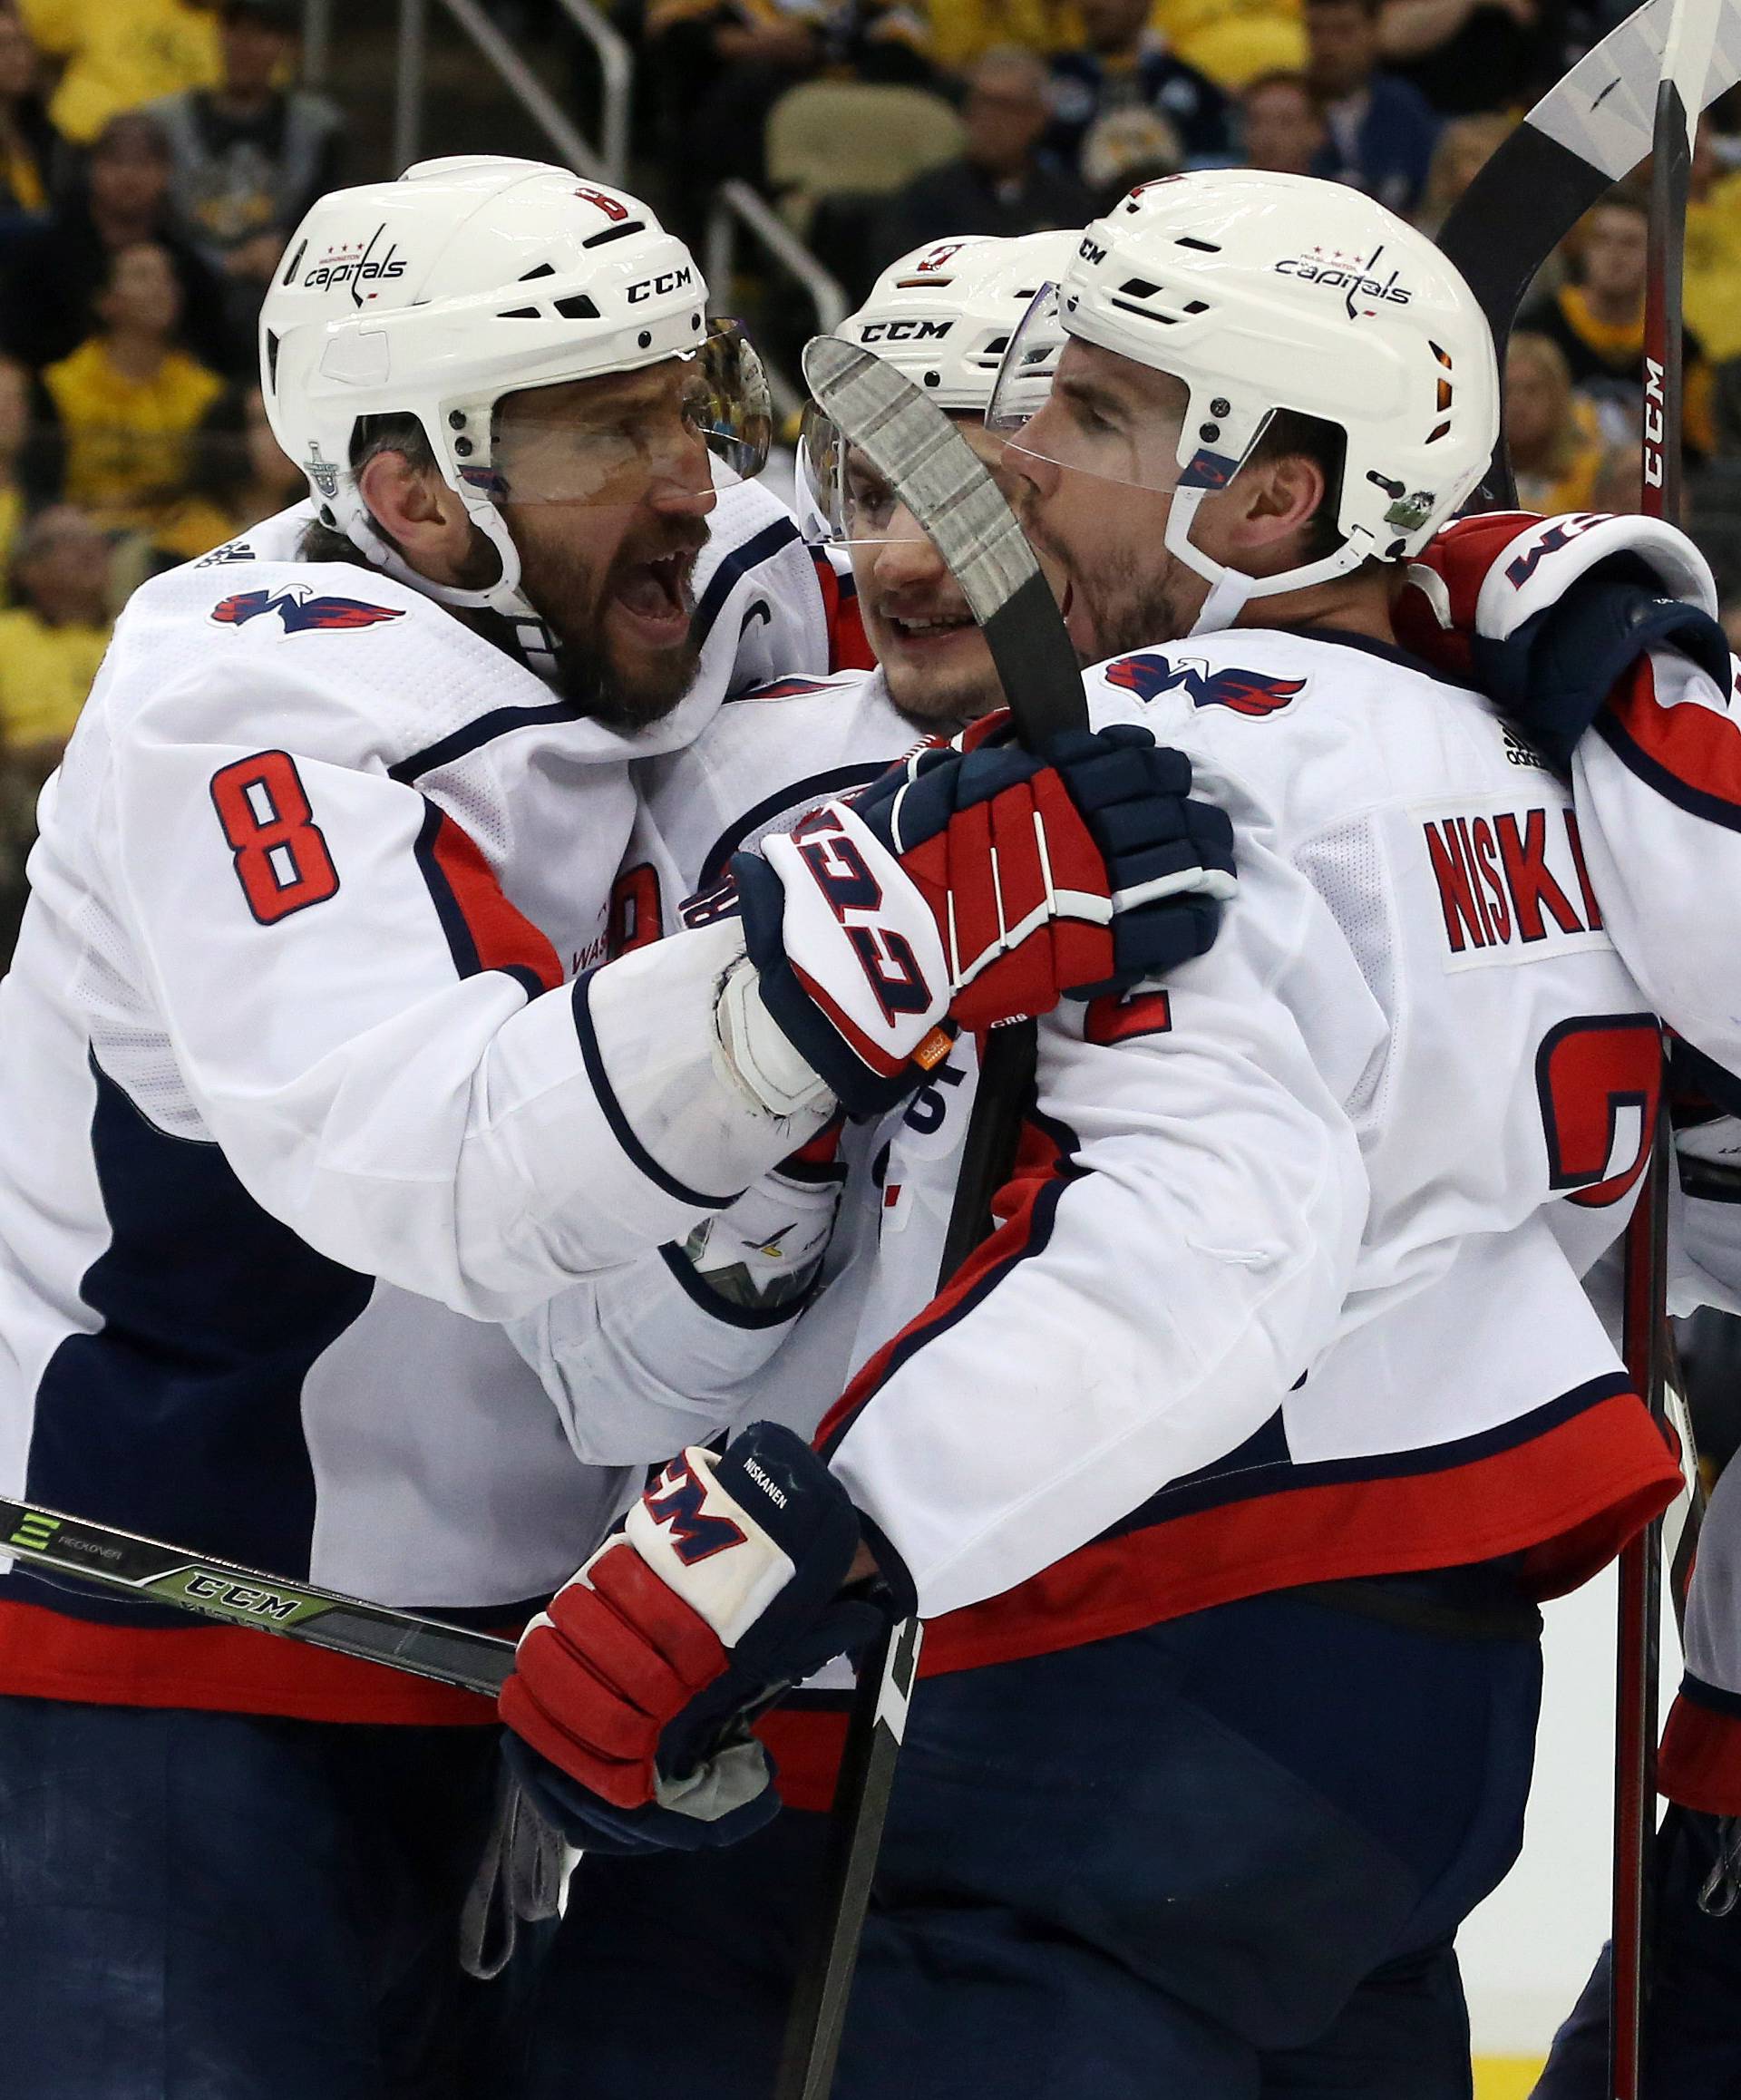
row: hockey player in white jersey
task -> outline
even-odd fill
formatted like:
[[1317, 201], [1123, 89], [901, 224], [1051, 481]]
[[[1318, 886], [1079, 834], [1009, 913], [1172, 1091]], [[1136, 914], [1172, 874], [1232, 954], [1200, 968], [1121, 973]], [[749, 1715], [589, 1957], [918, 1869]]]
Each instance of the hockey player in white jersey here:
[[[924, 735], [947, 735], [1004, 704], [995, 666], [958, 586], [928, 539], [856, 460], [853, 486], [870, 507], [860, 516], [846, 490], [846, 458], [834, 428], [812, 405], [805, 417], [801, 473], [826, 552], [851, 560], [842, 578], [870, 643], [877, 667], [823, 677], [796, 673], [733, 696], [693, 743], [635, 762], [638, 812], [618, 890], [625, 938], [644, 943], [682, 925], [681, 906], [703, 919], [734, 853], [791, 826], [817, 802], [861, 789]], [[809, 1288], [826, 1281], [826, 1304], [788, 1334], [802, 1297], [785, 1293], [796, 1269], [793, 1231], [781, 1232], [777, 1265], [752, 1251], [747, 1265], [766, 1273], [755, 1305], [723, 1298], [670, 1249], [544, 1305], [510, 1329], [562, 1407], [576, 1452], [593, 1463], [618, 1464], [763, 1415], [812, 1428], [819, 1389], [843, 1379], [861, 1278], [839, 1279], [866, 1251], [875, 1214], [853, 1202]], [[1041, 285], [1060, 275], [1079, 236], [1063, 231], [1002, 239], [977, 236], [927, 244], [891, 263], [840, 332], [903, 369], [956, 423], [997, 473], [1003, 445], [983, 424], [1003, 350]], [[915, 1113], [927, 1119], [954, 1096], [968, 1068], [959, 1050], [927, 1076]], [[878, 1151], [874, 1124], [849, 1131], [844, 1149], [863, 1170]], [[791, 1208], [767, 1215], [770, 1226], [793, 1224]], [[786, 1733], [790, 1716], [782, 1710], [769, 1726]], [[697, 1228], [698, 1252], [717, 1228]]]
[[[911, 1056], [949, 1017], [953, 986], [936, 960], [951, 894], [992, 880], [987, 815], [1050, 841], [1074, 883], [989, 952], [975, 1009], [1016, 1012], [1110, 970], [1127, 983], [1159, 912], [1084, 826], [1065, 770], [1005, 762], [972, 821], [930, 836], [921, 885], [896, 847], [866, 846], [881, 879], [844, 936], [801, 866], [792, 923], [764, 910], [755, 961], [730, 923], [608, 964], [613, 886], [634, 810], [627, 760], [693, 734], [727, 694], [778, 667], [827, 667], [812, 561], [783, 508], [733, 475], [758, 463], [768, 416], [753, 355], [731, 326], [708, 323], [695, 263], [635, 199], [531, 161], [443, 161], [320, 201], [294, 238], [262, 314], [262, 382], [276, 434], [308, 475], [310, 503], [136, 595], [44, 811], [30, 912], [0, 1003], [0, 1446], [9, 1483], [49, 1505], [376, 1597], [516, 1624], [608, 1521], [624, 1475], [578, 1468], [551, 1408], [499, 1324], [719, 1213], [863, 1083], [897, 1095], [923, 1076]], [[452, 1975], [454, 1922], [493, 1786], [488, 1705], [314, 1651], [110, 1607], [13, 1570], [0, 1597], [0, 1784], [47, 1803], [0, 1847], [7, 2033], [64, 2095], [476, 2090], [494, 2078], [490, 2008]], [[803, 1061], [768, 1007], [823, 1000], [832, 1016]], [[899, 977], [895, 1008], [875, 1012], [856, 943]], [[1094, 921], [1055, 943], [1061, 913]]]
[[[707, 1755], [719, 1720], [796, 1660], [832, 1604], [810, 1546], [854, 1518], [880, 1577], [931, 1623], [836, 2091], [919, 2095], [1467, 2095], [1470, 2068], [1453, 1935], [1516, 1852], [1539, 1682], [1533, 1603], [1600, 1567], [1678, 1483], [1580, 1280], [1625, 1224], [1650, 1126], [1658, 1024], [1602, 928], [1571, 800], [1540, 757], [1470, 693], [1398, 648], [1389, 610], [1401, 569], [1478, 480], [1497, 428], [1493, 350], [1468, 290], [1420, 238], [1369, 201], [1322, 184], [1238, 172], [1147, 184], [1087, 232], [1059, 290], [1064, 349], [1024, 330], [1005, 369], [1047, 375], [1041, 400], [1014, 400], [1007, 447], [1030, 539], [1060, 571], [1095, 723], [1143, 723], [1178, 743], [1237, 824], [1241, 886], [1216, 948], [1168, 982], [1046, 1023], [1036, 1102], [997, 1233], [929, 1307], [873, 1290], [853, 1352], [861, 1366], [818, 1437], [828, 1473], [752, 1431], [719, 1460], [692, 1451], [526, 1636], [503, 1707], [573, 1826], [653, 1842], [686, 1814], [762, 1813], [766, 1773], [738, 1740]], [[651, 2047], [627, 1978], [606, 1970], [585, 2008], [588, 2046], [608, 2047], [613, 2094], [760, 2091], [775, 2044], [798, 1904], [776, 1825], [738, 1852], [657, 1869], [672, 1915], [746, 1957], [746, 2006], [702, 2053], [668, 2022]], [[909, 1191], [938, 1168], [900, 1125], [889, 1132], [882, 1273], [924, 1273]], [[544, 2072], [539, 2096], [588, 2090], [578, 2056]]]
[[[1736, 833], [1741, 827], [1741, 724], [1736, 715], [1737, 669], [1717, 620], [1717, 592], [1705, 559], [1683, 535], [1661, 522], [1589, 512], [1543, 520], [1515, 512], [1464, 522], [1441, 537], [1414, 573], [1398, 611], [1416, 646], [1478, 675], [1541, 749], [1570, 774], [1592, 884], [1615, 943], [1675, 1034], [1677, 1184], [1672, 1188], [1670, 1308], [1681, 1312], [1703, 1302], [1741, 1312], [1741, 1007], [1736, 999]], [[1683, 2100], [1722, 2100], [1741, 2078], [1741, 1858], [1735, 1841], [1741, 1819], [1741, 1473], [1725, 1469], [1705, 1513], [1685, 1609], [1685, 1675], [1663, 1736], [1657, 1779], [1669, 1804], [1657, 1841], [1645, 2090]], [[1610, 1959], [1606, 1951], [1553, 2047], [1538, 2100], [1604, 2100], [1609, 2092]]]

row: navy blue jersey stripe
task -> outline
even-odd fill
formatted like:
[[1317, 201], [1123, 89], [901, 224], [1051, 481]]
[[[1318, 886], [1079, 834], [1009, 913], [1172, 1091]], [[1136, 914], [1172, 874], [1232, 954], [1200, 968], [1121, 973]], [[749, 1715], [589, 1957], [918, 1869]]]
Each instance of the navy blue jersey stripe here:
[[404, 785], [413, 783], [423, 774], [446, 765], [501, 736], [520, 729], [584, 719], [587, 710], [579, 703], [566, 701], [538, 707], [496, 709], [387, 768], [389, 777]]
[[1681, 1695], [1695, 1704], [1733, 1719], [1741, 1719], [1741, 1694], [1712, 1684], [1686, 1670], [1680, 1685]]
[[724, 876], [730, 859], [748, 839], [767, 829], [776, 820], [788, 813], [799, 813], [820, 802], [863, 785], [880, 775], [899, 754], [892, 754], [889, 761], [844, 764], [799, 780], [771, 794], [733, 822], [708, 850], [695, 887], [705, 891]]
[[748, 572], [802, 537], [794, 520], [788, 518], [777, 519], [726, 556], [711, 577], [695, 608], [692, 622], [692, 638], [698, 647], [708, 637], [734, 586]]
[[450, 883], [436, 857], [433, 846], [445, 820], [443, 812], [433, 802], [426, 802], [426, 814], [414, 844], [413, 853], [429, 891], [458, 975], [463, 978], [478, 974], [482, 967], [473, 936]]
[[[112, 1240], [81, 1280], [81, 1297], [102, 1322], [97, 1333], [69, 1336], [51, 1356], [39, 1385], [24, 1492], [32, 1501], [287, 1576], [307, 1576], [315, 1516], [316, 1483], [302, 1423], [302, 1384], [314, 1364], [367, 1308], [374, 1281], [320, 1255], [248, 1196], [218, 1145], [171, 1136], [154, 1126], [92, 1057], [92, 1152]], [[38, 1596], [33, 1578], [12, 1577], [5, 1591], [88, 1619], [143, 1625], [185, 1625], [184, 1615], [58, 1589]]]
[[1295, 1462], [1288, 1453], [1278, 1414], [1244, 1444], [1204, 1468], [1168, 1483], [1098, 1537], [1106, 1541], [1202, 1511], [1271, 1493], [1414, 1476], [1457, 1469], [1532, 1441], [1602, 1401], [1631, 1392], [1630, 1381], [1620, 1372], [1590, 1381], [1526, 1414], [1484, 1432], [1425, 1448], [1315, 1463]]
[[668, 1243], [658, 1249], [661, 1259], [684, 1292], [707, 1317], [729, 1326], [750, 1330], [764, 1330], [784, 1325], [795, 1318], [813, 1293], [813, 1283], [774, 1306], [749, 1307], [726, 1298], [712, 1289], [677, 1247]]
[[571, 1006], [583, 1061], [593, 1092], [623, 1152], [642, 1174], [656, 1186], [682, 1202], [705, 1210], [724, 1209], [744, 1192], [741, 1189], [725, 1196], [697, 1191], [669, 1174], [641, 1144], [617, 1100], [605, 1067], [589, 1013], [589, 980], [594, 972], [588, 971], [576, 980], [571, 996]]

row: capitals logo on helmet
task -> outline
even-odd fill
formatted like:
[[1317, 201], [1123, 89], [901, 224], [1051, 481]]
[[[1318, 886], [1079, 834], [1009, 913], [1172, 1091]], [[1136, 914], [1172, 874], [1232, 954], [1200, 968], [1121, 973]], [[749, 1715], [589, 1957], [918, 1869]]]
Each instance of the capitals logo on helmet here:
[[313, 594], [306, 586], [291, 586], [277, 591], [258, 589], [234, 594], [220, 600], [209, 616], [213, 623], [238, 627], [264, 615], [277, 614], [285, 635], [314, 630], [358, 630], [405, 617], [403, 609], [343, 597]]
[[1305, 679], [1287, 679], [1240, 667], [1211, 669], [1201, 660], [1182, 659], [1175, 666], [1164, 656], [1149, 652], [1120, 658], [1108, 666], [1105, 675], [1109, 683], [1150, 701], [1169, 691], [1184, 690], [1194, 707], [1222, 706], [1248, 717], [1263, 717], [1280, 711], [1305, 688]]

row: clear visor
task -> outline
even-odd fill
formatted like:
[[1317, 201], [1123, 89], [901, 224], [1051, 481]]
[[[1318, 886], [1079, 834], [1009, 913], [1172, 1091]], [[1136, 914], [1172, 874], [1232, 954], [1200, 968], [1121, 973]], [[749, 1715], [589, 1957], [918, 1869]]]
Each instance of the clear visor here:
[[[861, 549], [925, 538], [924, 532], [880, 472], [858, 449], [848, 442], [833, 420], [813, 401], [803, 411], [798, 450], [798, 479], [801, 497], [807, 497], [826, 544]], [[1001, 464], [1001, 443], [989, 444], [976, 426], [969, 425], [964, 433], [1007, 497], [1010, 490]]]
[[770, 391], [759, 357], [735, 320], [715, 319], [695, 349], [634, 371], [537, 388], [503, 397], [495, 409], [491, 466], [465, 471], [465, 478], [501, 502], [630, 507], [651, 497], [700, 495], [712, 488], [710, 457], [718, 457], [742, 479], [754, 478], [764, 465], [774, 425]]
[[1128, 381], [1096, 368], [1097, 353], [1065, 330], [1057, 285], [1050, 283], [1036, 294], [1004, 356], [987, 412], [987, 425], [1010, 450], [1123, 486], [1166, 493], [1223, 487], [1240, 467], [1240, 457], [1221, 455], [1207, 439], [1182, 470], [1176, 431]]

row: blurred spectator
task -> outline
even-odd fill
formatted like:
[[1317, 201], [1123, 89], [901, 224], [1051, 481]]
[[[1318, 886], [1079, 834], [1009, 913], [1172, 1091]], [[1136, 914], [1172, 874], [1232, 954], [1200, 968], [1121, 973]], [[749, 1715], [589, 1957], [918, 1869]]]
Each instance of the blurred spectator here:
[[914, 0], [652, 0], [646, 15], [647, 69], [661, 99], [660, 132], [673, 208], [664, 217], [675, 229], [698, 238], [709, 191], [721, 180], [737, 177], [765, 189], [763, 137], [769, 111], [785, 90], [824, 71], [840, 70], [863, 82], [920, 85], [931, 83], [929, 23]]
[[1083, 47], [1061, 53], [1053, 62], [1051, 94], [1053, 116], [1045, 143], [1065, 168], [1080, 170], [1094, 126], [1108, 114], [1133, 107], [1145, 108], [1164, 121], [1176, 135], [1187, 164], [1228, 160], [1232, 151], [1228, 100], [1211, 80], [1175, 54], [1150, 20], [1150, 0], [1077, 0], [1084, 34]]
[[1151, 18], [1178, 55], [1230, 93], [1262, 72], [1303, 70], [1308, 56], [1298, 0], [1157, 0]]
[[[1526, 307], [1519, 317], [1519, 326], [1548, 335], [1563, 352], [1574, 387], [1635, 419], [1642, 401], [1644, 316], [1648, 263], [1648, 199], [1640, 190], [1618, 184], [1581, 222], [1575, 247], [1577, 280]], [[1714, 448], [1713, 380], [1701, 343], [1692, 329], [1684, 329], [1682, 437], [1688, 452], [1707, 456]]]
[[1240, 94], [1245, 165], [1266, 171], [1298, 175], [1313, 173], [1327, 144], [1327, 128], [1308, 81], [1300, 74], [1280, 73], [1260, 75], [1248, 83]]
[[1683, 304], [1685, 320], [1697, 330], [1707, 355], [1717, 365], [1741, 356], [1741, 173], [1724, 173], [1710, 126], [1700, 126], [1694, 151], [1686, 228]]
[[168, 139], [171, 155], [170, 197], [178, 229], [228, 281], [228, 317], [232, 336], [251, 342], [261, 297], [289, 234], [316, 197], [339, 185], [342, 118], [326, 98], [277, 85], [294, 73], [299, 27], [298, 0], [219, 0], [223, 74], [218, 87], [189, 89], [150, 105]]
[[1379, 0], [1307, 0], [1305, 17], [1309, 54], [1307, 73], [1324, 118], [1328, 138], [1311, 172], [1357, 186], [1401, 216], [1412, 216], [1425, 191], [1440, 122], [1415, 86], [1377, 69]]
[[16, 15], [0, 12], [0, 214], [43, 212], [47, 207], [56, 138], [38, 92], [39, 56]]
[[1380, 16], [1380, 47], [1386, 64], [1411, 80], [1441, 116], [1495, 112], [1527, 103], [1561, 70], [1566, 6], [1563, 0], [1384, 0]]
[[1112, 110], [1097, 121], [1084, 143], [1078, 174], [1099, 212], [1111, 209], [1133, 187], [1180, 172], [1185, 159], [1176, 131], [1156, 112], [1141, 106]]
[[930, 0], [927, 10], [931, 29], [931, 61], [943, 74], [961, 74], [989, 50], [1014, 44], [1044, 54], [1059, 46], [1062, 24], [1056, 0]]
[[1518, 332], [1509, 340], [1504, 377], [1504, 428], [1521, 507], [1548, 515], [1591, 509], [1593, 490], [1605, 462], [1605, 449], [1598, 420], [1589, 403], [1575, 396], [1567, 360], [1556, 342], [1538, 333]]
[[1637, 442], [1626, 445], [1610, 445], [1606, 451], [1590, 496], [1590, 510], [1617, 514], [1636, 514], [1642, 506], [1642, 470], [1640, 448]]
[[306, 497], [306, 482], [301, 472], [280, 451], [266, 416], [260, 390], [229, 389], [205, 416], [192, 435], [184, 494], [158, 513], [145, 548], [125, 547], [117, 558], [122, 567], [134, 569], [133, 582], [179, 559], [198, 556]]
[[1454, 119], [1441, 129], [1431, 160], [1425, 190], [1415, 221], [1430, 236], [1436, 236], [1448, 216], [1514, 126], [1512, 119], [1496, 115], [1477, 115]]
[[109, 636], [107, 589], [108, 543], [91, 520], [69, 504], [41, 510], [21, 536], [10, 567], [15, 609], [0, 611], [0, 733], [9, 763], [27, 764], [41, 781], [58, 761], [100, 664]]
[[172, 530], [175, 510], [186, 495], [192, 470], [195, 433], [225, 393], [219, 376], [175, 346], [180, 313], [179, 292], [170, 262], [160, 246], [139, 242], [115, 256], [109, 284], [97, 304], [102, 330], [42, 374], [38, 406], [58, 460], [60, 491], [69, 501], [81, 505], [105, 530]]
[[[10, 358], [0, 357], [0, 579], [4, 579], [24, 520], [28, 501], [24, 472], [25, 450], [30, 430], [30, 379], [24, 368]], [[0, 604], [5, 601], [0, 590]]]
[[962, 112], [967, 137], [964, 155], [921, 174], [890, 199], [880, 222], [878, 250], [882, 263], [918, 246], [963, 234], [1007, 236], [1082, 225], [1093, 213], [1093, 201], [1077, 180], [1042, 157], [1038, 148], [1048, 121], [1046, 67], [1031, 53], [1013, 48], [990, 52], [973, 67]]
[[1732, 652], [1741, 655], [1741, 599], [1731, 598], [1722, 606], [1720, 615], [1721, 622]]
[[100, 664], [108, 638], [107, 543], [88, 520], [69, 506], [41, 511], [19, 540], [9, 569], [15, 609], [0, 611], [0, 969], [9, 962], [26, 893], [24, 861], [34, 834], [34, 806], [42, 783], [57, 763]]
[[135, 112], [112, 120], [91, 152], [83, 186], [44, 219], [20, 223], [0, 251], [0, 345], [34, 367], [68, 355], [92, 331], [97, 298], [108, 281], [113, 258], [123, 249], [145, 241], [162, 248], [177, 281], [186, 339], [204, 362], [224, 370], [235, 355], [251, 366], [253, 347], [232, 346], [225, 317], [223, 282], [169, 223], [170, 151], [164, 133], [154, 119]]
[[65, 65], [49, 104], [49, 114], [60, 134], [79, 146], [93, 142], [113, 115], [183, 88], [214, 84], [219, 76], [217, 24], [209, 9], [188, 0], [17, 0], [18, 11], [36, 48]]

